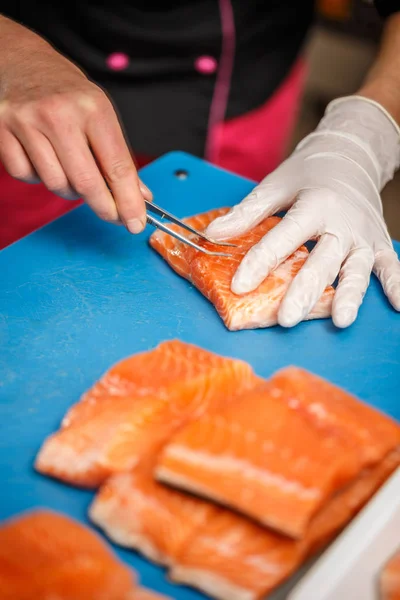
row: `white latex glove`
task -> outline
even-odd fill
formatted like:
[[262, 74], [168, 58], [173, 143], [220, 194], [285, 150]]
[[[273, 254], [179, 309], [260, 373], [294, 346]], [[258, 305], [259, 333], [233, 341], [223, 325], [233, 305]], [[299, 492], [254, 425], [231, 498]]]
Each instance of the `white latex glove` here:
[[355, 320], [373, 270], [378, 277], [389, 300], [396, 310], [400, 310], [400, 266], [383, 217], [380, 191], [393, 176], [400, 163], [400, 129], [383, 107], [371, 100], [355, 96], [337, 99], [329, 105], [324, 116], [316, 130], [302, 141], [290, 157], [268, 176], [239, 204], [226, 215], [214, 221], [207, 229], [207, 234], [218, 240], [227, 239], [244, 233], [269, 216], [283, 210], [289, 209], [282, 221], [248, 252], [232, 280], [232, 291], [240, 295], [256, 289], [266, 276], [307, 240], [318, 238], [318, 242], [305, 264], [292, 283], [280, 307], [278, 321], [284, 327], [294, 326], [306, 317], [321, 296], [326, 286], [333, 283], [339, 273], [339, 283], [334, 297], [332, 316], [336, 327], [347, 327]]

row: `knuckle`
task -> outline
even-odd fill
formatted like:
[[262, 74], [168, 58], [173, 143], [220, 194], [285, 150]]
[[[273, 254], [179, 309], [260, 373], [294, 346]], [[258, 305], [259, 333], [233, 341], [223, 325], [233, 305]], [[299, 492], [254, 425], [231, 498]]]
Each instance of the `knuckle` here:
[[118, 214], [115, 208], [109, 207], [111, 208], [104, 209], [100, 209], [96, 211], [100, 219], [106, 222], [113, 223], [117, 222], [119, 220], [118, 215]]
[[70, 117], [72, 114], [81, 113], [88, 115], [94, 115], [105, 112], [107, 106], [110, 102], [102, 90], [95, 85], [91, 85], [83, 90], [53, 94], [41, 99], [34, 104], [34, 111], [40, 120], [44, 123], [53, 127], [59, 124], [61, 120]]
[[365, 246], [365, 248], [363, 250], [364, 261], [369, 265], [372, 266], [374, 262], [375, 258], [375, 255], [372, 247], [370, 246]]
[[122, 180], [126, 179], [134, 173], [134, 169], [132, 163], [125, 161], [115, 161], [110, 168], [106, 174], [107, 183], [112, 184], [117, 183]]
[[1, 142], [3, 138], [7, 135], [8, 129], [7, 117], [5, 113], [1, 114], [0, 112], [0, 142]]
[[45, 122], [48, 125], [54, 126], [58, 124], [60, 120], [67, 112], [69, 108], [69, 101], [62, 95], [54, 95], [41, 100], [36, 104], [35, 111], [41, 121]]
[[86, 111], [88, 115], [96, 115], [104, 113], [108, 109], [109, 101], [107, 97], [103, 91], [96, 86], [94, 86], [86, 92], [81, 94], [78, 100], [78, 104]]
[[339, 203], [340, 199], [337, 193], [332, 190], [328, 188], [322, 188], [317, 196], [317, 193], [312, 201], [317, 204], [322, 202], [325, 210], [331, 211], [335, 211]]
[[303, 237], [303, 223], [301, 219], [302, 211], [294, 207], [291, 211], [287, 213], [281, 223], [281, 227], [277, 230], [273, 231], [273, 235], [270, 237], [281, 239], [283, 244], [293, 246], [293, 250], [297, 249], [298, 240]]
[[26, 130], [30, 125], [32, 121], [32, 111], [24, 106], [18, 106], [16, 107], [10, 107], [10, 109], [2, 115], [1, 119], [2, 123], [2, 128], [3, 132], [17, 130], [17, 131]]
[[44, 183], [47, 188], [52, 192], [60, 196], [68, 187], [66, 180], [60, 176], [54, 175], [52, 176], [48, 176], [44, 179]]
[[82, 173], [77, 175], [73, 183], [75, 189], [79, 196], [89, 196], [96, 192], [98, 188], [97, 182], [92, 175], [86, 173]]
[[242, 200], [241, 205], [246, 204], [253, 203], [259, 201], [262, 195], [262, 193], [261, 186], [259, 186], [255, 188]]
[[108, 115], [112, 106], [111, 102], [104, 91], [95, 84], [90, 84], [89, 88], [79, 95], [78, 102], [79, 106], [84, 110], [89, 119], [99, 120]]
[[8, 107], [9, 103], [7, 100], [3, 99], [0, 102], [0, 117], [3, 118], [6, 114], [8, 110]]

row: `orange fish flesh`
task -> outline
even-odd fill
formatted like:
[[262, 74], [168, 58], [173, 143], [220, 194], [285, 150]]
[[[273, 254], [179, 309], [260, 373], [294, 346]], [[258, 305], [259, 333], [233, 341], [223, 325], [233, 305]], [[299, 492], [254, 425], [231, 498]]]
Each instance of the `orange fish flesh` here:
[[202, 527], [218, 509], [212, 504], [168, 488], [156, 482], [153, 476], [154, 461], [145, 461], [130, 472], [116, 474], [108, 479], [99, 490], [89, 510], [89, 518], [105, 532], [110, 539], [119, 545], [136, 549], [152, 561], [164, 565], [168, 565], [194, 530]]
[[400, 462], [400, 452], [394, 451], [385, 457], [379, 465], [364, 471], [357, 480], [332, 498], [312, 520], [305, 536], [302, 540], [297, 541], [262, 528], [244, 517], [223, 509], [187, 540], [170, 572], [170, 577], [173, 581], [196, 587], [217, 600], [262, 600], [278, 586], [286, 580], [306, 561], [324, 548], [359, 511], [396, 468]]
[[[400, 426], [388, 417], [361, 403], [345, 392], [304, 371], [291, 368], [284, 370], [276, 377], [243, 394], [237, 401], [215, 414], [208, 414], [186, 426], [175, 435], [162, 452], [156, 471], [158, 480], [218, 502], [237, 510], [267, 526], [295, 538], [301, 538], [305, 533], [311, 518], [331, 496], [352, 480], [364, 468], [375, 464], [400, 443]], [[354, 420], [346, 422], [346, 416]]]
[[0, 527], [0, 592], [1, 600], [76, 600], [136, 600], [136, 582], [134, 574], [119, 561], [97, 534], [72, 519], [43, 509], [11, 519]]
[[63, 421], [60, 429], [45, 441], [37, 457], [35, 465], [38, 471], [78, 486], [87, 487], [97, 487], [111, 474], [131, 469], [143, 458], [156, 452], [180, 426], [192, 419], [214, 410], [222, 404], [229, 402], [234, 395], [252, 387], [257, 379], [249, 365], [243, 361], [222, 357], [192, 345], [176, 340], [162, 343], [153, 350], [132, 356], [116, 364], [69, 411]]
[[135, 469], [136, 473], [117, 474], [111, 478], [98, 493], [90, 509], [90, 517], [113, 540], [125, 546], [137, 549], [150, 559], [169, 566], [172, 580], [191, 585], [220, 600], [259, 600], [285, 580], [307, 559], [329, 543], [366, 502], [400, 463], [400, 451], [392, 451], [376, 467], [364, 470], [359, 478], [333, 497], [313, 518], [303, 539], [297, 541], [263, 527], [235, 513], [184, 493], [166, 488], [154, 481], [152, 473], [153, 461], [143, 463]]
[[[308, 256], [308, 249], [303, 245], [271, 273], [255, 291], [241, 296], [235, 295], [230, 289], [233, 276], [247, 251], [281, 220], [277, 217], [269, 217], [249, 232], [229, 241], [237, 245], [237, 248], [226, 248], [207, 242], [203, 243], [177, 226], [170, 226], [182, 232], [186, 237], [192, 237], [199, 244], [212, 251], [225, 251], [232, 255], [230, 258], [205, 255], [165, 233], [158, 230], [150, 236], [150, 244], [168, 263], [179, 275], [191, 281], [214, 306], [228, 329], [237, 330], [269, 327], [277, 324], [277, 317], [280, 304], [295, 276], [304, 264]], [[333, 287], [328, 287], [309, 315], [308, 319], [326, 318], [330, 316], [334, 291]], [[228, 209], [222, 207], [183, 220], [199, 231], [203, 231], [216, 218], [226, 213]]]

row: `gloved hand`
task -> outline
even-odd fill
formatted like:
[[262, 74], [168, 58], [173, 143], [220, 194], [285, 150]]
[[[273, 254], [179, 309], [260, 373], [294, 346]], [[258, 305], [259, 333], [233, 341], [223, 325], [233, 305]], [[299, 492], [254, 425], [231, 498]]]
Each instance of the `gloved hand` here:
[[334, 297], [332, 317], [336, 327], [347, 327], [354, 321], [369, 283], [371, 270], [377, 275], [390, 302], [396, 310], [400, 310], [400, 265], [383, 218], [380, 191], [393, 176], [400, 163], [400, 129], [387, 112], [376, 102], [361, 97], [353, 96], [336, 100], [329, 105], [324, 117], [315, 131], [303, 140], [288, 159], [277, 169], [263, 180], [246, 198], [226, 215], [214, 221], [207, 229], [207, 234], [217, 240], [227, 239], [244, 233], [269, 216], [282, 210], [289, 209], [282, 221], [248, 252], [232, 280], [232, 291], [239, 295], [256, 289], [266, 276], [306, 241], [317, 238], [318, 242], [301, 270], [295, 278], [280, 306], [278, 321], [284, 327], [294, 326], [306, 317], [321, 296], [326, 286], [333, 283], [339, 273], [339, 283]]

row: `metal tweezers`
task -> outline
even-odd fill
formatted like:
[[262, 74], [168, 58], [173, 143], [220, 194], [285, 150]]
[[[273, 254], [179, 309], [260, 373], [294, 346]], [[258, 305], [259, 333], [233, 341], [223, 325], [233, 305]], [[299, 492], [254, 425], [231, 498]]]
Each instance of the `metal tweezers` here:
[[[145, 201], [147, 211], [155, 214], [163, 219], [164, 218], [168, 219], [168, 220], [205, 241], [221, 246], [237, 247], [236, 244], [225, 242], [218, 242], [213, 240], [176, 217], [170, 213], [151, 202]], [[197, 244], [176, 231], [170, 228], [159, 220], [147, 214], [147, 223], [159, 229], [201, 252], [211, 256], [231, 257], [231, 254], [223, 252], [211, 251]]]

